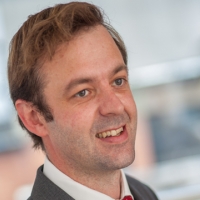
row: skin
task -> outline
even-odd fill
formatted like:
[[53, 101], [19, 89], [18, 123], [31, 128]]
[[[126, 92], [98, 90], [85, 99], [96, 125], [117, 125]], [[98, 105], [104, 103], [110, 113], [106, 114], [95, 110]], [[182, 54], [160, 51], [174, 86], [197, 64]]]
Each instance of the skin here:
[[[16, 106], [19, 115], [28, 129], [42, 138], [45, 146], [47, 155], [50, 161], [61, 171], [76, 181], [91, 188], [115, 198], [120, 198], [120, 169], [130, 165], [134, 159], [134, 148], [137, 119], [136, 107], [131, 92], [128, 81], [128, 73], [121, 54], [112, 38], [103, 26], [97, 26], [78, 33], [70, 42], [62, 44], [57, 50], [52, 60], [45, 63], [42, 69], [42, 72], [46, 82], [43, 95], [52, 111], [54, 120], [47, 123], [37, 110], [27, 102], [17, 99]], [[120, 128], [121, 127], [125, 128], [121, 136], [104, 138], [98, 138], [96, 134], [106, 131]]]

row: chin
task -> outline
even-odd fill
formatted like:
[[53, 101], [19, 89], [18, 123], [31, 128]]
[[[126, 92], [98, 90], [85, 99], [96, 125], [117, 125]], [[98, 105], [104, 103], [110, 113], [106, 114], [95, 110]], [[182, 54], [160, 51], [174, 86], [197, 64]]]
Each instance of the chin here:
[[135, 156], [132, 156], [132, 157], [126, 160], [121, 164], [120, 169], [125, 168], [129, 166], [134, 162]]
[[132, 154], [129, 154], [118, 159], [116, 158], [113, 162], [113, 169], [114, 169], [116, 170], [125, 168], [132, 164], [135, 158], [135, 153], [130, 153]]

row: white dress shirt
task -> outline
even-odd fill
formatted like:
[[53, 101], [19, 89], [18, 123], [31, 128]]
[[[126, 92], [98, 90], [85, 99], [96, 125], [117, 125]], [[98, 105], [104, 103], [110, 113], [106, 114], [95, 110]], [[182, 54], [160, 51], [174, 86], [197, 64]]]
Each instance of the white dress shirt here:
[[[76, 200], [82, 200], [83, 198], [89, 200], [114, 200], [114, 199], [104, 194], [92, 189], [85, 186], [75, 181], [63, 173], [59, 170], [46, 158], [45, 160], [43, 172], [46, 177], [48, 178], [55, 184], [63, 190], [69, 195]], [[127, 195], [131, 195], [133, 197], [131, 193], [123, 170], [121, 170], [121, 194], [121, 198], [122, 198]]]

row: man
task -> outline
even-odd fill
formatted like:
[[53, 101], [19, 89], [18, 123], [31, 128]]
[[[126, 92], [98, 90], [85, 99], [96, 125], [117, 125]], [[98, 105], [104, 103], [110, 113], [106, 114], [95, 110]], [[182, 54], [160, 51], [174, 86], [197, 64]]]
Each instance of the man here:
[[18, 114], [21, 126], [27, 130], [34, 142], [35, 149], [41, 147], [45, 152], [47, 157], [43, 166], [39, 167], [30, 199], [37, 200], [75, 199], [79, 200], [84, 199], [91, 200], [132, 199], [136, 200], [147, 199], [158, 199], [149, 188], [133, 178], [126, 177], [121, 169], [131, 164], [134, 159], [134, 148], [137, 118], [136, 109], [128, 81], [127, 57], [124, 44], [118, 34], [110, 25], [105, 22], [101, 12], [96, 6], [86, 3], [72, 2], [68, 4], [61, 4], [44, 10], [30, 17], [22, 26], [11, 41], [11, 45], [8, 66], [10, 93]]

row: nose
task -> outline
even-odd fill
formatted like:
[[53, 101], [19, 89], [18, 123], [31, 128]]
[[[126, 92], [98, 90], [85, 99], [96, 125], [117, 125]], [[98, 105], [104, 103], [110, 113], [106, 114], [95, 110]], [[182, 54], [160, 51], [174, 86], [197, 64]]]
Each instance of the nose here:
[[99, 110], [100, 114], [105, 116], [108, 115], [118, 115], [123, 113], [124, 111], [124, 106], [122, 101], [121, 100], [120, 95], [116, 94], [114, 91], [110, 90], [103, 90], [99, 98]]

